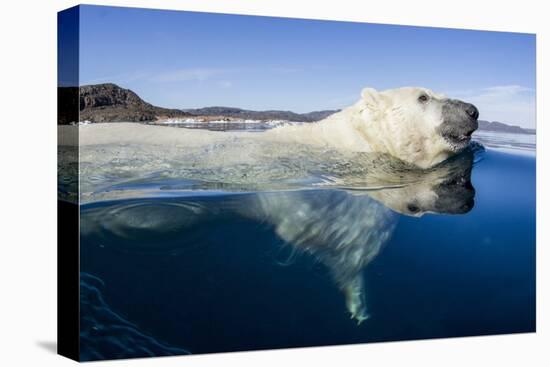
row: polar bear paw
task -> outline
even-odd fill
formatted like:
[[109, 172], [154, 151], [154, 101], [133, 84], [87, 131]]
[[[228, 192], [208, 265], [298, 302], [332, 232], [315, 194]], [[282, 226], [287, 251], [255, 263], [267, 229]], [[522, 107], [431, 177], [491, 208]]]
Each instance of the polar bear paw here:
[[346, 301], [346, 306], [350, 314], [350, 318], [356, 320], [357, 324], [359, 325], [370, 317], [369, 313], [367, 312], [367, 308], [365, 299], [363, 279], [360, 276], [355, 279], [344, 288], [344, 290]]

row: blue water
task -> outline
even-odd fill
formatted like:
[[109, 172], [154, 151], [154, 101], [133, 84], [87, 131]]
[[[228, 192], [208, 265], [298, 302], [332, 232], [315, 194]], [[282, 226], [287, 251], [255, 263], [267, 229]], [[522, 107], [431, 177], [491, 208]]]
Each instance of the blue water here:
[[[519, 154], [489, 149], [459, 163], [459, 175], [436, 189], [441, 200], [425, 208], [423, 202], [380, 198], [380, 194], [362, 194], [347, 190], [325, 189], [263, 193], [212, 191], [98, 202], [81, 205], [81, 299], [84, 306], [82, 314], [81, 355], [83, 360], [235, 351], [527, 332], [535, 332], [535, 154]], [[352, 319], [339, 280], [351, 278], [362, 281], [366, 320]], [[359, 246], [369, 260], [360, 271], [350, 265], [351, 254], [335, 266], [345, 246]], [[400, 200], [407, 202], [402, 211]]]

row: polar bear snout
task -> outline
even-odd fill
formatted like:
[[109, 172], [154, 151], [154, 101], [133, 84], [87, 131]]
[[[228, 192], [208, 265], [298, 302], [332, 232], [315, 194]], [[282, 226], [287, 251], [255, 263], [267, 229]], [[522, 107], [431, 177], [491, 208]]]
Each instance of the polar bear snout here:
[[479, 112], [475, 105], [467, 103], [464, 105], [466, 105], [465, 110], [466, 112], [472, 119], [477, 121], [477, 120], [479, 116]]
[[458, 100], [452, 99], [448, 99], [443, 102], [442, 113], [443, 121], [439, 128], [439, 132], [453, 151], [458, 151], [467, 146], [471, 139], [471, 136], [478, 127], [478, 123], [479, 111], [475, 105]]

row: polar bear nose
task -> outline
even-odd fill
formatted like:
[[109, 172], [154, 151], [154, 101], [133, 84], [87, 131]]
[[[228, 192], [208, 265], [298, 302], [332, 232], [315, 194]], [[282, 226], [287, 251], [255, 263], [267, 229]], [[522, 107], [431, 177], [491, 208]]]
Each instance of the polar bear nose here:
[[479, 116], [479, 112], [477, 108], [472, 104], [467, 104], [466, 107], [466, 112], [472, 119], [477, 120]]

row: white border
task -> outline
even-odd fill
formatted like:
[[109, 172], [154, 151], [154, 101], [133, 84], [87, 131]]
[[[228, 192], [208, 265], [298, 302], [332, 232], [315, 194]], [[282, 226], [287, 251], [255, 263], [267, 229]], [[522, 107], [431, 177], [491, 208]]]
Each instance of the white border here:
[[[0, 315], [0, 364], [5, 366], [28, 365], [69, 365], [74, 363], [56, 355], [47, 349], [56, 338], [56, 128], [56, 11], [78, 4], [72, 1], [4, 1], [0, 14], [2, 56], [0, 60], [2, 76], [0, 88], [2, 105], [1, 133], [3, 230], [1, 242], [3, 251], [0, 261], [1, 310]], [[531, 334], [371, 344], [365, 345], [298, 349], [135, 360], [97, 363], [102, 364], [156, 366], [208, 366], [221, 364], [230, 366], [331, 365], [351, 365], [494, 366], [543, 365], [547, 362], [549, 306], [547, 277], [548, 249], [548, 194], [544, 187], [548, 187], [548, 150], [541, 140], [548, 140], [546, 107], [541, 101], [549, 101], [548, 85], [549, 35], [547, 12], [542, 1], [488, 2], [464, 0], [450, 2], [418, 0], [408, 1], [362, 1], [340, 0], [334, 2], [286, 0], [185, 0], [173, 1], [167, 0], [120, 1], [93, 1], [99, 4], [324, 19], [537, 33], [538, 170], [537, 195], [538, 230], [537, 265], [537, 305], [538, 333]]]

